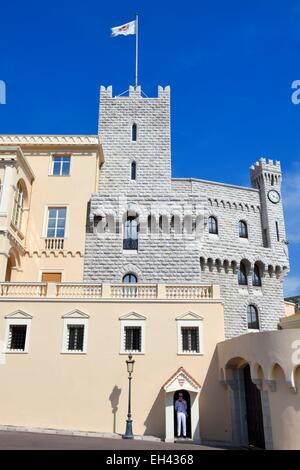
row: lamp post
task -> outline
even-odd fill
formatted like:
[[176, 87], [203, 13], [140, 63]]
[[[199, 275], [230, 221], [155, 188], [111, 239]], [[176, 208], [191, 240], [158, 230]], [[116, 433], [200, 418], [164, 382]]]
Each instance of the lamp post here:
[[126, 361], [128, 376], [129, 383], [128, 404], [128, 411], [126, 423], [126, 428], [125, 433], [122, 437], [125, 439], [134, 439], [134, 436], [132, 430], [131, 406], [131, 383], [133, 371], [135, 360], [132, 359], [132, 355], [129, 355], [127, 360]]

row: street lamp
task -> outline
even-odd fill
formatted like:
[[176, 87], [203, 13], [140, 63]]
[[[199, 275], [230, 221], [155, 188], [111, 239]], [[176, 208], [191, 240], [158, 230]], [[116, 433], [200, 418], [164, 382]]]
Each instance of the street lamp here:
[[132, 355], [129, 355], [127, 360], [126, 361], [128, 376], [129, 384], [128, 405], [128, 411], [126, 423], [126, 429], [125, 433], [122, 437], [125, 439], [134, 439], [134, 436], [132, 430], [131, 406], [131, 383], [134, 366], [135, 360], [132, 359]]

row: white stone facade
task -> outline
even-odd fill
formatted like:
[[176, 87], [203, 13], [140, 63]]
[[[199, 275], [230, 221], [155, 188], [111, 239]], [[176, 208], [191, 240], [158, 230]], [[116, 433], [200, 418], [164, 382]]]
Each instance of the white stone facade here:
[[[99, 191], [92, 195], [87, 226], [84, 273], [84, 280], [88, 282], [121, 282], [126, 273], [134, 273], [140, 283], [205, 283], [220, 284], [225, 310], [225, 328], [227, 338], [247, 332], [247, 304], [254, 304], [259, 312], [260, 330], [276, 329], [279, 319], [284, 313], [282, 281], [289, 268], [283, 212], [281, 200], [277, 203], [272, 202], [268, 196], [270, 190], [276, 190], [280, 195], [281, 179], [280, 163], [262, 159], [250, 169], [252, 187], [241, 187], [193, 179], [171, 179], [170, 115], [170, 89], [159, 87], [157, 98], [143, 98], [140, 89], [129, 88], [129, 96], [113, 97], [111, 88], [101, 87], [99, 122], [99, 133], [105, 161], [100, 170]], [[123, 250], [124, 224], [127, 216], [136, 216], [139, 224], [138, 249]], [[238, 286], [237, 271], [243, 259], [247, 268], [248, 286]], [[262, 287], [252, 287], [252, 271], [258, 261], [262, 279]], [[218, 223], [218, 235], [208, 233], [208, 216], [216, 216]], [[248, 238], [240, 238], [238, 227], [240, 220], [247, 222]], [[136, 179], [131, 178], [131, 163], [136, 163]], [[132, 139], [132, 125], [136, 125], [136, 140]]]

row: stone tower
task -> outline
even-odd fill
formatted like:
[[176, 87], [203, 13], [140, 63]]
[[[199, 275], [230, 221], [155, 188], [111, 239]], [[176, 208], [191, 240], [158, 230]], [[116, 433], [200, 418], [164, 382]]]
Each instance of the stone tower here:
[[[105, 157], [105, 162], [101, 170], [99, 185], [99, 192], [114, 195], [136, 193], [141, 194], [158, 193], [163, 194], [170, 191], [171, 180], [170, 129], [170, 88], [158, 87], [158, 98], [146, 98], [141, 96], [141, 88], [130, 87], [128, 96], [112, 97], [112, 86], [106, 89], [102, 86], [100, 90], [99, 133]], [[136, 179], [131, 181], [130, 174], [132, 161], [136, 164]]]
[[112, 87], [100, 89], [99, 134], [105, 160], [100, 172], [98, 192], [92, 195], [90, 207], [90, 223], [86, 237], [86, 246], [84, 272], [84, 279], [88, 281], [120, 283], [128, 273], [134, 275], [138, 282], [157, 283], [200, 283], [199, 244], [195, 236], [196, 231], [195, 226], [197, 215], [203, 212], [203, 203], [200, 195], [184, 194], [172, 191], [171, 178], [170, 131], [170, 88], [158, 86], [158, 97], [150, 98], [142, 96], [140, 87], [130, 87], [128, 96], [112, 97]]
[[264, 246], [272, 249], [275, 251], [279, 244], [283, 244], [285, 241], [285, 229], [281, 193], [281, 186], [282, 178], [280, 162], [271, 160], [267, 160], [263, 158], [250, 168], [251, 183], [253, 187], [259, 189], [261, 202], [261, 221]]

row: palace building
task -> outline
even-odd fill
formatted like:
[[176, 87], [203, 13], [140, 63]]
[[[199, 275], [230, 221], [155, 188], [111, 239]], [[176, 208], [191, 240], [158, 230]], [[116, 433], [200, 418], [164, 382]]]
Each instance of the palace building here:
[[300, 448], [299, 400], [300, 370], [296, 358], [297, 331], [292, 326], [284, 327], [287, 318], [294, 314], [294, 306], [283, 301], [283, 280], [290, 270], [281, 193], [282, 176], [280, 162], [262, 158], [251, 166], [249, 188], [192, 178], [171, 178], [170, 87], [159, 87], [156, 98], [143, 97], [140, 87], [131, 87], [127, 96], [113, 96], [111, 87], [100, 87], [99, 135], [0, 135], [0, 170], [1, 188], [0, 211], [0, 383], [0, 428], [48, 429], [123, 434], [127, 411], [127, 386], [126, 357], [132, 353], [135, 363], [132, 384], [133, 430], [137, 435], [158, 437], [170, 442], [176, 440], [174, 403], [181, 390], [188, 404], [187, 436], [195, 442], [234, 445], [253, 445], [264, 448]]

